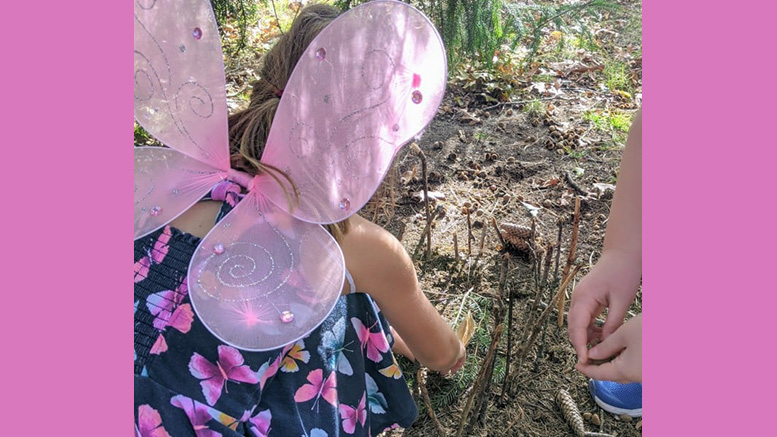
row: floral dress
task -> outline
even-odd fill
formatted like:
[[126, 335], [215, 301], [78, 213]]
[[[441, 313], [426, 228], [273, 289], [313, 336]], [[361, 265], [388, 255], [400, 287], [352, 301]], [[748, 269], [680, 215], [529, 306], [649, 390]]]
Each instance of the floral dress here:
[[222, 342], [211, 334], [193, 311], [188, 295], [186, 272], [199, 239], [168, 226], [135, 242], [134, 333], [134, 394], [135, 432], [137, 436], [194, 436], [203, 437], [228, 436], [306, 436], [375, 435], [389, 428], [410, 426], [417, 415], [417, 409], [391, 351], [393, 342], [388, 323], [367, 293], [352, 293], [340, 297], [328, 318], [305, 338], [279, 349], [262, 352], [241, 351]]

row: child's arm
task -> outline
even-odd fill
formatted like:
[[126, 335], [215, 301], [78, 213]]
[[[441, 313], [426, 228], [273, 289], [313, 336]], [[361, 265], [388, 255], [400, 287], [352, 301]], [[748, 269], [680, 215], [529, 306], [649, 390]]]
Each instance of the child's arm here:
[[[593, 344], [606, 339], [622, 325], [626, 311], [635, 298], [641, 275], [641, 151], [642, 147], [641, 110], [634, 117], [622, 159], [614, 198], [606, 232], [602, 255], [592, 270], [583, 279], [574, 290], [568, 316], [570, 339], [577, 352], [580, 364], [588, 364], [589, 355], [587, 348], [588, 342]], [[598, 328], [593, 321], [607, 307], [608, 313], [604, 328]]]
[[404, 342], [411, 353], [421, 363], [431, 369], [442, 372], [455, 371], [463, 364], [466, 355], [464, 347], [450, 327], [428, 300], [419, 288], [415, 270], [410, 258], [399, 241], [382, 228], [358, 216], [352, 216], [351, 221], [351, 228], [341, 242], [346, 264], [354, 279], [357, 289], [367, 292], [374, 298], [381, 310]]

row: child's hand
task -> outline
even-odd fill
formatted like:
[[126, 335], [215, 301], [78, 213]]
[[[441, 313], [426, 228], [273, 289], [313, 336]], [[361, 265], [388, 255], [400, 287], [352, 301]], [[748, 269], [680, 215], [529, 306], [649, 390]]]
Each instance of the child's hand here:
[[576, 368], [585, 375], [594, 379], [612, 381], [624, 383], [631, 382], [641, 382], [642, 352], [641, 314], [629, 320], [603, 341], [588, 351], [588, 357], [591, 361], [610, 360], [602, 364], [585, 363], [577, 363]]
[[[625, 314], [634, 299], [639, 286], [641, 271], [641, 264], [629, 260], [617, 253], [605, 253], [599, 261], [577, 286], [574, 290], [568, 315], [569, 334], [571, 342], [577, 353], [579, 362], [584, 364], [588, 363], [588, 344], [596, 344], [606, 339], [622, 325]], [[609, 311], [604, 325], [601, 329], [595, 325], [595, 318], [601, 314], [606, 307]]]
[[465, 346], [459, 342], [460, 348], [459, 352], [457, 356], [457, 360], [451, 369], [447, 373], [448, 375], [452, 375], [462, 368], [466, 361], [467, 356]]

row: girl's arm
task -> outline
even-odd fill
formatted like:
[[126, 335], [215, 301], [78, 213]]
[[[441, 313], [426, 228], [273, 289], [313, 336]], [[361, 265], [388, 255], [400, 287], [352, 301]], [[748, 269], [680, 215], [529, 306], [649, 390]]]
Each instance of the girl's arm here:
[[382, 312], [418, 361], [429, 368], [441, 372], [456, 371], [463, 363], [465, 356], [465, 349], [451, 328], [432, 305], [419, 288], [415, 269], [409, 256], [399, 241], [382, 228], [356, 215], [351, 218], [351, 228], [341, 241], [346, 263], [353, 277], [357, 289], [367, 292], [374, 298]]

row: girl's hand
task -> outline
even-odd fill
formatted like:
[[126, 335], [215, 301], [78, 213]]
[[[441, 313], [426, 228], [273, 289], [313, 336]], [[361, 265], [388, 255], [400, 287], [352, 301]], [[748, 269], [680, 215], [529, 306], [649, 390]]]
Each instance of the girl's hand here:
[[457, 360], [453, 366], [449, 370], [447, 373], [448, 375], [452, 375], [462, 368], [466, 361], [467, 356], [465, 346], [460, 342], [459, 344], [460, 346], [459, 352], [457, 356]]
[[[589, 361], [595, 361], [587, 364], [579, 363], [575, 367], [585, 375], [597, 380], [606, 380], [624, 383], [631, 382], [641, 382], [642, 358], [642, 327], [640, 314], [629, 320], [625, 323], [611, 335], [588, 351]], [[593, 363], [601, 360], [608, 360], [601, 364]]]
[[[626, 312], [633, 301], [637, 292], [641, 275], [641, 264], [633, 260], [629, 260], [620, 253], [611, 252], [604, 254], [591, 271], [585, 276], [573, 291], [568, 318], [568, 327], [570, 340], [577, 353], [579, 362], [584, 364], [588, 363], [589, 356], [587, 344], [596, 344], [606, 339], [622, 325]], [[609, 312], [602, 328], [596, 326], [595, 320], [606, 307]]]

